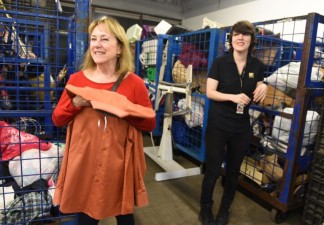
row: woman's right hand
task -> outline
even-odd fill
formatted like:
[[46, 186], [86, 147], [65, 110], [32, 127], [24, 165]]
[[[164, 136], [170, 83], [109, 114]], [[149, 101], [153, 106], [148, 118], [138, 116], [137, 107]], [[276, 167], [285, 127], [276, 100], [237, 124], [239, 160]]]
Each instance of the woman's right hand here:
[[88, 101], [80, 96], [76, 95], [78, 96], [74, 96], [72, 100], [72, 102], [75, 107], [90, 106], [90, 105], [89, 101]]
[[233, 95], [233, 100], [232, 100], [234, 103], [247, 105], [249, 104], [251, 100], [248, 96], [243, 93], [235, 95]]

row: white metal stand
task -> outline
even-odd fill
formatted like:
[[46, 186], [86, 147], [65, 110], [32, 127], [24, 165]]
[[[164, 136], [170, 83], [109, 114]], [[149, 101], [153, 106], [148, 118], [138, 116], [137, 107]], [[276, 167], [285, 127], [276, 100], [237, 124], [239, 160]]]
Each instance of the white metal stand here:
[[164, 117], [163, 126], [163, 132], [160, 144], [160, 146], [146, 147], [144, 148], [144, 152], [161, 167], [165, 170], [165, 172], [155, 173], [155, 180], [159, 181], [178, 178], [196, 175], [200, 174], [201, 172], [199, 167], [189, 168], [187, 169], [180, 165], [180, 164], [173, 160], [173, 153], [171, 131], [172, 120], [172, 116], [180, 113], [172, 113], [173, 95], [174, 92], [182, 93], [186, 93], [186, 105], [185, 116], [190, 117], [190, 113], [191, 103], [191, 89], [192, 67], [193, 66], [189, 65], [187, 71], [188, 69], [188, 76], [186, 84], [177, 84], [160, 81], [158, 87], [158, 98], [156, 98], [156, 103], [155, 108], [157, 108], [159, 103], [158, 100], [163, 96], [165, 96], [166, 100], [165, 102], [166, 106]]

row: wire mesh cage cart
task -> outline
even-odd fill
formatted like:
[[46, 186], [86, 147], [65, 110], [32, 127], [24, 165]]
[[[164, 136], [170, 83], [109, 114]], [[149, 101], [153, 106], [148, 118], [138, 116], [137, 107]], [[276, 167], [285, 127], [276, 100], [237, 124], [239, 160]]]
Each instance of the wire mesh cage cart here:
[[313, 157], [311, 162], [310, 177], [306, 196], [306, 200], [303, 213], [303, 225], [311, 225], [316, 224], [320, 225], [324, 223], [324, 117], [323, 119], [324, 113], [324, 107], [322, 107], [321, 117], [317, 137], [316, 147], [315, 148]]
[[136, 74], [137, 74], [143, 78], [145, 82], [148, 89], [151, 101], [156, 113], [156, 127], [152, 133], [154, 137], [160, 137], [162, 134], [163, 123], [163, 119], [164, 107], [156, 107], [160, 104], [159, 99], [156, 99], [157, 91], [158, 91], [157, 87], [160, 79], [164, 79], [163, 78], [164, 73], [169, 65], [167, 62], [168, 40], [171, 36], [169, 35], [160, 35], [150, 38], [146, 38], [136, 42], [135, 59]]
[[[250, 107], [250, 119], [252, 126], [253, 137], [251, 146], [241, 166], [240, 185], [247, 190], [264, 200], [272, 206], [271, 219], [277, 223], [283, 222], [288, 211], [302, 207], [305, 202], [305, 196], [310, 174], [309, 170], [316, 140], [321, 109], [323, 105], [324, 81], [323, 77], [324, 49], [323, 41], [324, 17], [317, 14], [312, 13], [305, 16], [261, 22], [255, 24], [257, 32], [257, 43], [254, 54], [258, 58], [267, 66], [265, 81], [268, 83], [268, 92], [264, 102]], [[225, 28], [223, 32], [223, 52], [226, 52], [226, 39], [229, 29]]]
[[[189, 114], [181, 115], [173, 117], [172, 128], [171, 129], [175, 146], [179, 150], [189, 155], [200, 162], [204, 161], [205, 153], [205, 146], [203, 137], [205, 133], [207, 122], [207, 114], [209, 106], [206, 95], [207, 74], [216, 56], [217, 50], [216, 52], [219, 35], [219, 31], [216, 29], [204, 29], [173, 36], [170, 46], [172, 50], [168, 56], [171, 60], [171, 70], [165, 74], [165, 80], [176, 83], [188, 83], [188, 76], [191, 72], [192, 75], [190, 80], [191, 84], [191, 92], [188, 94], [192, 97], [188, 103], [186, 96], [182, 94], [176, 94], [174, 98], [174, 110], [175, 112], [189, 109]], [[191, 71], [187, 71], [189, 67]]]
[[[74, 215], [65, 215], [59, 212], [58, 207], [53, 205], [52, 198], [59, 169], [64, 150], [65, 134], [64, 129], [58, 129], [54, 127], [51, 118], [53, 110], [59, 98], [69, 74], [73, 72], [81, 57], [84, 43], [88, 39], [83, 39], [86, 28], [79, 27], [87, 24], [90, 1], [78, 1], [75, 5], [75, 13], [63, 12], [60, 1], [54, 0], [35, 1], [29, 0], [0, 0], [0, 110], [0, 144], [1, 148], [0, 179], [0, 224], [75, 224]], [[86, 18], [86, 21], [79, 21]]]
[[161, 180], [193, 175], [200, 174], [200, 167], [195, 168], [185, 169], [174, 161], [172, 155], [173, 147], [202, 162], [204, 158], [204, 144], [201, 137], [204, 135], [207, 116], [203, 112], [208, 110], [208, 106], [205, 93], [206, 89], [206, 83], [208, 70], [216, 56], [215, 46], [218, 41], [218, 29], [202, 29], [204, 30], [180, 32], [180, 34], [166, 35], [159, 35], [155, 38], [151, 39], [147, 39], [137, 42], [136, 65], [137, 73], [147, 81], [149, 90], [152, 95], [152, 103], [155, 109], [157, 118], [157, 125], [153, 135], [161, 137], [160, 144], [157, 151], [156, 146], [151, 149], [146, 148], [145, 152], [163, 168], [167, 171], [156, 175], [156, 180]]

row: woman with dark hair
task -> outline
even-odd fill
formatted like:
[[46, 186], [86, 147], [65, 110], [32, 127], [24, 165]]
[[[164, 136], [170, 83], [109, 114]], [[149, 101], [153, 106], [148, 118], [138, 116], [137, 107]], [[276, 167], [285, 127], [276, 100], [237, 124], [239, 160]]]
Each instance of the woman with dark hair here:
[[81, 70], [71, 75], [60, 99], [52, 115], [52, 120], [56, 126], [63, 126], [68, 125], [65, 151], [54, 196], [54, 203], [58, 205], [63, 213], [77, 213], [78, 225], [97, 225], [100, 219], [108, 217], [116, 217], [117, 225], [135, 225], [133, 213], [135, 206], [141, 207], [148, 204], [147, 192], [144, 183], [144, 177], [146, 168], [141, 131], [152, 131], [155, 126], [155, 115], [148, 117], [127, 116], [122, 118], [96, 109], [93, 102], [83, 95], [69, 92], [67, 87], [72, 86], [78, 90], [87, 90], [82, 92], [94, 95], [107, 103], [107, 93], [117, 92], [114, 96], [122, 101], [117, 100], [109, 102], [119, 103], [119, 106], [106, 104], [107, 110], [118, 107], [125, 107], [126, 100], [154, 113], [144, 81], [134, 73], [134, 63], [124, 29], [114, 18], [104, 17], [92, 22], [88, 29], [90, 40]]
[[[210, 106], [208, 114], [208, 120], [205, 137], [206, 151], [205, 159], [206, 169], [202, 184], [200, 202], [201, 208], [199, 217], [203, 225], [227, 225], [229, 218], [229, 210], [233, 200], [237, 188], [240, 166], [249, 147], [251, 136], [250, 120], [248, 109], [251, 102], [259, 102], [264, 100], [267, 92], [267, 87], [263, 82], [265, 67], [263, 63], [252, 56], [253, 49], [255, 44], [255, 27], [248, 21], [239, 21], [233, 25], [229, 37], [230, 49], [228, 54], [218, 57], [214, 62], [208, 74], [206, 94], [210, 102]], [[226, 161], [225, 171], [226, 176], [222, 198], [216, 218], [214, 218], [212, 209], [213, 205], [213, 194], [216, 181], [220, 175], [223, 161]]]

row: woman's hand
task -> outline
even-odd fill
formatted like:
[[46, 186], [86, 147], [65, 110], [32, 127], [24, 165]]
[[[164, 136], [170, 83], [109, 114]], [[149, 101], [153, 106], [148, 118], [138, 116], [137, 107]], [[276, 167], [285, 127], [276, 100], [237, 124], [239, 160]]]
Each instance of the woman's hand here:
[[249, 104], [251, 100], [248, 96], [243, 93], [235, 95], [233, 95], [233, 99], [232, 100], [234, 103], [247, 105]]
[[90, 106], [90, 105], [89, 101], [88, 101], [80, 96], [74, 96], [72, 100], [73, 105], [76, 107], [86, 106]]
[[260, 102], [264, 101], [265, 98], [267, 93], [268, 88], [266, 84], [262, 83], [260, 83], [256, 88], [253, 93], [254, 96], [253, 99], [254, 102]]

